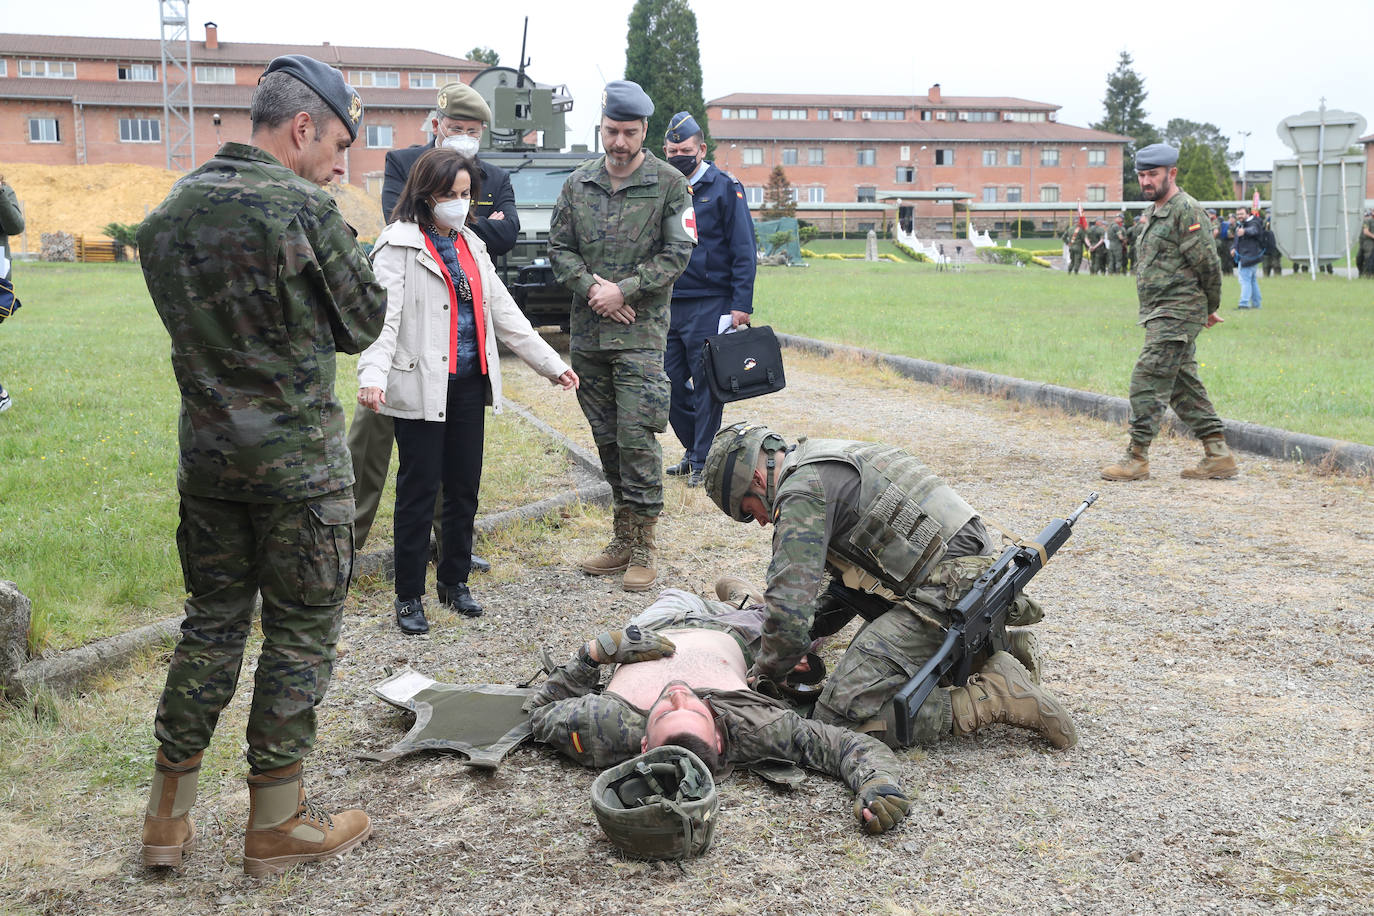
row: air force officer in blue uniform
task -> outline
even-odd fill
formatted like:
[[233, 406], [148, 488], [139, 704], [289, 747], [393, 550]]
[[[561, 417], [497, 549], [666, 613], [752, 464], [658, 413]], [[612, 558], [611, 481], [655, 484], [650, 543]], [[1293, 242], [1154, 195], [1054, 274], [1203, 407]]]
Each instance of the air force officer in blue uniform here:
[[670, 425], [686, 450], [681, 462], [666, 469], [667, 475], [688, 475], [688, 486], [700, 486], [705, 459], [712, 440], [721, 423], [723, 405], [713, 397], [701, 372], [703, 340], [718, 333], [721, 316], [729, 316], [734, 327], [750, 324], [756, 264], [756, 240], [743, 185], [705, 160], [706, 146], [702, 130], [689, 112], [675, 113], [666, 132], [664, 150], [667, 161], [687, 176], [691, 189], [698, 241], [686, 270], [674, 285], [669, 333], [665, 355], [665, 370], [671, 382]]

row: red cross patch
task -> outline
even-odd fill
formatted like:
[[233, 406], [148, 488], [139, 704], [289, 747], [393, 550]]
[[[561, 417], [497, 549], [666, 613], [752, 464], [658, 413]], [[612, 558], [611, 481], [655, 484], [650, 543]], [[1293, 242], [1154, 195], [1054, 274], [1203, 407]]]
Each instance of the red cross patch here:
[[681, 219], [683, 228], [695, 243], [698, 239], [694, 208], [688, 207], [682, 212]]

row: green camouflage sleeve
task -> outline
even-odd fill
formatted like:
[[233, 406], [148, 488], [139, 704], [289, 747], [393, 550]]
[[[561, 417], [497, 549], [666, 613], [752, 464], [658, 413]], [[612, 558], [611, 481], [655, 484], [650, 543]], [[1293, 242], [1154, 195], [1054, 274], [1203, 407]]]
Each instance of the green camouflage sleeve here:
[[550, 255], [555, 278], [581, 300], [586, 300], [595, 281], [581, 254], [575, 226], [573, 209], [575, 205], [572, 192], [574, 182], [571, 177], [564, 185], [555, 204], [551, 217], [549, 240]]
[[1185, 208], [1178, 214], [1175, 229], [1179, 234], [1179, 249], [1180, 255], [1197, 276], [1199, 285], [1207, 300], [1207, 314], [1214, 313], [1220, 307], [1221, 291], [1221, 266], [1216, 246], [1207, 233], [1201, 230], [1191, 231], [1192, 226], [1207, 226], [1208, 217], [1202, 207], [1194, 206]]
[[773, 556], [768, 569], [765, 599], [768, 614], [755, 664], [756, 670], [776, 679], [785, 676], [805, 654], [811, 644], [810, 631], [815, 607], [824, 579], [827, 548], [825, 527], [826, 517], [823, 493], [818, 480], [805, 467], [790, 478], [787, 492], [779, 493], [775, 507]]
[[359, 353], [375, 340], [385, 319], [387, 294], [375, 277], [367, 256], [332, 198], [323, 204], [304, 207], [283, 238], [278, 264], [279, 281], [297, 301], [316, 303], [322, 309], [333, 336], [333, 349], [347, 353]]
[[646, 725], [644, 716], [615, 694], [588, 694], [554, 701], [533, 710], [531, 715], [532, 735], [535, 741], [553, 746], [569, 758], [584, 766], [604, 768], [639, 754]]
[[[697, 240], [691, 197], [686, 180], [680, 175], [673, 173], [663, 203], [661, 232], [662, 246], [657, 253], [637, 266], [632, 276], [618, 282], [627, 303], [633, 304], [637, 301], [662, 293], [678, 279], [687, 267]], [[661, 182], [668, 173], [664, 170], [659, 173]]]

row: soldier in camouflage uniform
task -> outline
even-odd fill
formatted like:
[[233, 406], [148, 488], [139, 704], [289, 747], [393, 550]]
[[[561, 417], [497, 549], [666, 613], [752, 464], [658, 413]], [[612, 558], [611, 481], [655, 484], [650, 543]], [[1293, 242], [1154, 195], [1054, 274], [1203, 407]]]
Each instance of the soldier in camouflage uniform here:
[[252, 97], [252, 144], [226, 143], [213, 159], [180, 180], [139, 229], [138, 245], [147, 288], [171, 339], [172, 365], [181, 393], [178, 480], [181, 503], [177, 545], [189, 598], [154, 725], [159, 748], [144, 829], [143, 862], [177, 867], [196, 840], [189, 810], [194, 801], [196, 775], [221, 711], [235, 692], [257, 593], [262, 595], [262, 644], [247, 729], [250, 807], [243, 868], [253, 876], [283, 871], [290, 864], [340, 854], [370, 835], [370, 819], [358, 809], [331, 815], [305, 801], [300, 762], [315, 745], [316, 713], [329, 684], [352, 567], [353, 481], [341, 407], [335, 395], [335, 351], [358, 353], [375, 338], [385, 317], [385, 297], [357, 240], [323, 185], [343, 171], [345, 151], [356, 137], [363, 105], [338, 71], [308, 57], [292, 55], [272, 61]]
[[1194, 479], [1235, 477], [1239, 466], [1225, 443], [1224, 428], [1199, 377], [1194, 344], [1201, 330], [1224, 321], [1217, 313], [1221, 288], [1220, 267], [1205, 210], [1176, 184], [1178, 150], [1163, 144], [1153, 144], [1137, 152], [1135, 164], [1144, 198], [1153, 202], [1144, 213], [1145, 228], [1140, 237], [1137, 273], [1140, 322], [1145, 328], [1145, 343], [1130, 380], [1130, 440], [1125, 460], [1101, 469], [1104, 479], [1122, 481], [1145, 479], [1149, 476], [1148, 448], [1158, 432], [1167, 404], [1204, 444], [1204, 456], [1197, 466], [1183, 470], [1182, 477]]
[[571, 323], [571, 365], [582, 381], [577, 396], [593, 434], [614, 502], [614, 538], [601, 553], [581, 563], [587, 573], [602, 575], [624, 571], [623, 588], [633, 591], [648, 589], [656, 577], [653, 530], [662, 508], [662, 454], [656, 435], [666, 430], [671, 388], [664, 367], [672, 283], [685, 271], [696, 240], [693, 208], [684, 175], [642, 147], [653, 104], [636, 83], [621, 80], [609, 83], [603, 96], [601, 135], [606, 155], [583, 164], [567, 179], [552, 213], [549, 243], [555, 277], [573, 292]]
[[[913, 456], [899, 448], [864, 442], [803, 439], [793, 448], [767, 427], [737, 424], [718, 433], [707, 459], [705, 484], [713, 502], [736, 521], [774, 524], [773, 551], [764, 594], [767, 619], [751, 672], [757, 686], [786, 682], [816, 638], [835, 633], [858, 614], [868, 621], [849, 646], [816, 702], [815, 718], [872, 734], [892, 746], [897, 745], [894, 697], [943, 644], [952, 606], [995, 561], [995, 543], [974, 511], [956, 492]], [[991, 655], [963, 687], [934, 690], [918, 711], [911, 732], [922, 743], [950, 734], [966, 735], [997, 721], [1038, 731], [1058, 749], [1074, 745], [1078, 736], [1067, 710], [1037, 685], [1040, 668], [1035, 640], [1027, 630], [1009, 631], [1009, 643], [1021, 661], [1004, 651]], [[1038, 603], [1022, 595], [1008, 622], [1017, 625], [1037, 622], [1042, 616]]]
[[1128, 240], [1125, 229], [1119, 215], [1108, 228], [1110, 267], [1111, 274], [1120, 274], [1126, 272], [1126, 249]]
[[1086, 230], [1076, 223], [1068, 232], [1067, 243], [1069, 247], [1070, 258], [1068, 272], [1072, 274], [1079, 274], [1083, 258], [1086, 234]]
[[1107, 233], [1105, 222], [1101, 219], [1097, 219], [1088, 231], [1087, 237], [1090, 261], [1090, 271], [1091, 275], [1106, 274], [1109, 264]]
[[[605, 768], [654, 747], [669, 745], [688, 747], [717, 775], [735, 766], [787, 761], [843, 780], [856, 795], [854, 814], [869, 833], [885, 832], [904, 816], [910, 803], [900, 786], [898, 761], [874, 738], [803, 717], [782, 702], [749, 689], [745, 679], [765, 618], [761, 604], [740, 608], [670, 588], [624, 629], [593, 638], [551, 676], [529, 702], [534, 739], [551, 745], [582, 765]], [[604, 691], [597, 692], [601, 677], [600, 665], [618, 663]], [[717, 584], [718, 595], [729, 588], [730, 579]]]

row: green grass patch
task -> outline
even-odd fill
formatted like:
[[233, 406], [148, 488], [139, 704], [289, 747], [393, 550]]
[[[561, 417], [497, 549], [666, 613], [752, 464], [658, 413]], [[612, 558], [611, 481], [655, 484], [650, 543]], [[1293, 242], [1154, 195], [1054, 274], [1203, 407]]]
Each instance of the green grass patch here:
[[[830, 253], [863, 255], [866, 250], [866, 237], [860, 236], [855, 238], [843, 239], [814, 239], [802, 247], [821, 255]], [[878, 237], [877, 244], [879, 254], [892, 254], [907, 260], [889, 238]]]

